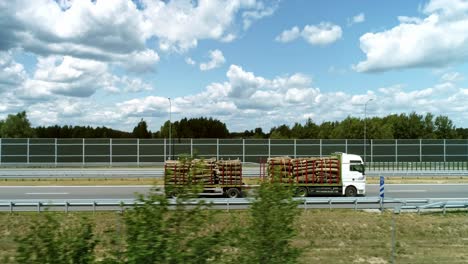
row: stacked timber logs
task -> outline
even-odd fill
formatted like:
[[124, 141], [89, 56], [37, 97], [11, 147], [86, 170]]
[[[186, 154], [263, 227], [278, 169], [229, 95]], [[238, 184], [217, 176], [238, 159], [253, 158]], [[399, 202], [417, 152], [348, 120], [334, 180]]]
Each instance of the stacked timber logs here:
[[180, 160], [172, 161], [170, 160], [165, 162], [165, 180], [166, 184], [201, 184], [208, 185], [212, 184], [231, 185], [238, 185], [242, 184], [242, 164], [240, 160], [222, 160], [216, 161], [215, 157], [210, 159], [195, 159], [191, 161]]
[[241, 161], [237, 159], [238, 160], [221, 160], [216, 163], [216, 170], [217, 176], [219, 180], [219, 183], [223, 185], [238, 185], [242, 184], [242, 165]]
[[216, 160], [214, 158], [210, 159], [195, 159], [191, 161], [191, 175], [193, 183], [214, 184], [215, 182], [215, 164]]
[[190, 163], [189, 163], [185, 161], [173, 160], [169, 160], [165, 162], [165, 183], [168, 184], [179, 184], [188, 181], [190, 167]]
[[336, 183], [340, 182], [340, 166], [339, 159], [333, 157], [329, 158], [328, 157], [320, 158], [299, 158], [293, 159], [289, 157], [274, 157], [267, 160], [268, 166], [269, 176], [271, 180], [278, 180], [285, 183], [305, 183], [316, 184], [325, 183]]

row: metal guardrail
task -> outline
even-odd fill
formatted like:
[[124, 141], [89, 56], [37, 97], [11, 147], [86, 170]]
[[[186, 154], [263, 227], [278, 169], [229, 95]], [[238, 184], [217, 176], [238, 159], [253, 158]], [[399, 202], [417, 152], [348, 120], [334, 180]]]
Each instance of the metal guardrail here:
[[[360, 209], [389, 209], [393, 208], [395, 213], [399, 213], [404, 210], [416, 210], [419, 212], [425, 209], [443, 209], [444, 211], [449, 208], [468, 208], [468, 199], [457, 201], [438, 201], [434, 199], [382, 199], [379, 197], [359, 197], [355, 198], [337, 197], [310, 197], [306, 198], [294, 198], [300, 202], [299, 207], [305, 210], [318, 207], [333, 209], [335, 205], [344, 208], [357, 210]], [[15, 212], [30, 211], [42, 212], [48, 209], [59, 209], [64, 212], [75, 211], [120, 211], [141, 204], [138, 200], [132, 199], [113, 200], [105, 199], [98, 200], [86, 199], [75, 199], [73, 200], [51, 200], [47, 201], [35, 200], [6, 200], [0, 201], [0, 209], [3, 211]], [[234, 209], [243, 209], [250, 205], [253, 200], [244, 198], [224, 199], [215, 199], [206, 200], [215, 207], [227, 210]], [[185, 203], [188, 205], [196, 205], [201, 199], [194, 199]], [[176, 205], [175, 199], [170, 199], [170, 205]]]
[[0, 179], [3, 178], [159, 178], [163, 177], [163, 169], [159, 168], [145, 169], [110, 168], [96, 169], [95, 168], [89, 169], [77, 169], [71, 168], [65, 169], [59, 168], [45, 169], [40, 168], [36, 169], [0, 169]]
[[401, 177], [408, 177], [431, 176], [449, 176], [454, 177], [458, 176], [461, 177], [468, 176], [468, 170], [452, 171], [454, 170], [429, 170], [425, 171], [409, 170], [399, 170], [389, 171], [375, 170], [371, 170], [366, 172], [366, 175], [372, 177], [379, 176], [392, 177], [396, 176]]
[[463, 200], [458, 201], [443, 201], [435, 202], [417, 206], [415, 205], [403, 205], [394, 209], [397, 214], [403, 210], [410, 211], [415, 211], [419, 214], [420, 214], [424, 211], [428, 211], [432, 212], [436, 211], [440, 211], [441, 210], [445, 215], [447, 209], [461, 209], [468, 208], [468, 200], [462, 201]]

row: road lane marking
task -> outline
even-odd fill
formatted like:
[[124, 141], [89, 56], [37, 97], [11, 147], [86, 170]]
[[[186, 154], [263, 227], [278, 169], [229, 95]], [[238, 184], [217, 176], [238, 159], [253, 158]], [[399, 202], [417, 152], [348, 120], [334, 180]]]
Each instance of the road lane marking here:
[[145, 188], [149, 188], [154, 187], [158, 188], [163, 187], [163, 185], [159, 185], [155, 186], [151, 185], [100, 185], [102, 186], [97, 185], [93, 185], [87, 186], [88, 185], [76, 186], [64, 186], [52, 185], [48, 186], [44, 185], [30, 186], [23, 186], [19, 185], [21, 186], [0, 186], [0, 189], [5, 188], [141, 188], [139, 187]]
[[427, 190], [387, 190], [388, 193], [396, 193], [411, 192], [409, 193], [418, 192], [427, 192]]
[[24, 193], [27, 195], [67, 195], [70, 193], [60, 192], [62, 193], [57, 192], [55, 193], [49, 192], [47, 193]]

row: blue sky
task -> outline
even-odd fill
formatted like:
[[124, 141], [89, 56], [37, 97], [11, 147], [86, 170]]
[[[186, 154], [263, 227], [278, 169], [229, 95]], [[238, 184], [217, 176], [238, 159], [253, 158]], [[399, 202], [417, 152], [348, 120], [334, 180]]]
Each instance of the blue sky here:
[[25, 110], [33, 125], [81, 125], [104, 126], [130, 131], [142, 117], [148, 122], [151, 130], [156, 131], [169, 118], [169, 97], [173, 121], [186, 117], [214, 117], [226, 123], [231, 132], [262, 127], [266, 132], [274, 125], [303, 123], [309, 118], [318, 123], [331, 120], [341, 120], [349, 116], [364, 117], [364, 102], [368, 102], [367, 116], [385, 116], [389, 114], [415, 112], [422, 114], [448, 115], [457, 127], [468, 127], [468, 93], [466, 78], [468, 51], [468, 0], [386, 1], [356, 0], [341, 1], [309, 0], [280, 1], [268, 0], [182, 0], [160, 1], [150, 0], [76, 1], [60, 0], [12, 1], [0, 0], [0, 118]]

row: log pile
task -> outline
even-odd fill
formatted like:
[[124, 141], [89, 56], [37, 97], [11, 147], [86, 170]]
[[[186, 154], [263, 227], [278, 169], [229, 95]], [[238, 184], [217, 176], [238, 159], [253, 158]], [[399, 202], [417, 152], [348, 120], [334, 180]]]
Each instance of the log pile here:
[[191, 161], [191, 175], [193, 183], [214, 184], [215, 182], [215, 164], [216, 160], [213, 158], [211, 159], [195, 159]]
[[190, 167], [190, 163], [184, 161], [174, 160], [169, 160], [165, 162], [165, 183], [168, 184], [177, 184], [186, 182], [188, 180]]
[[188, 161], [165, 161], [165, 180], [166, 184], [208, 184], [235, 185], [242, 185], [242, 164], [240, 160], [222, 160], [216, 161], [215, 157], [210, 159], [195, 159], [190, 162]]
[[338, 158], [330, 158], [326, 157], [322, 158], [299, 158], [293, 159], [289, 157], [275, 157], [273, 158], [269, 158], [267, 162], [268, 166], [268, 175], [271, 180], [278, 180], [284, 183], [309, 183], [313, 184], [328, 183], [336, 183], [340, 182], [340, 166]]
[[242, 165], [241, 161], [237, 159], [238, 160], [221, 160], [216, 163], [216, 173], [218, 178], [221, 185], [238, 185], [242, 184]]

